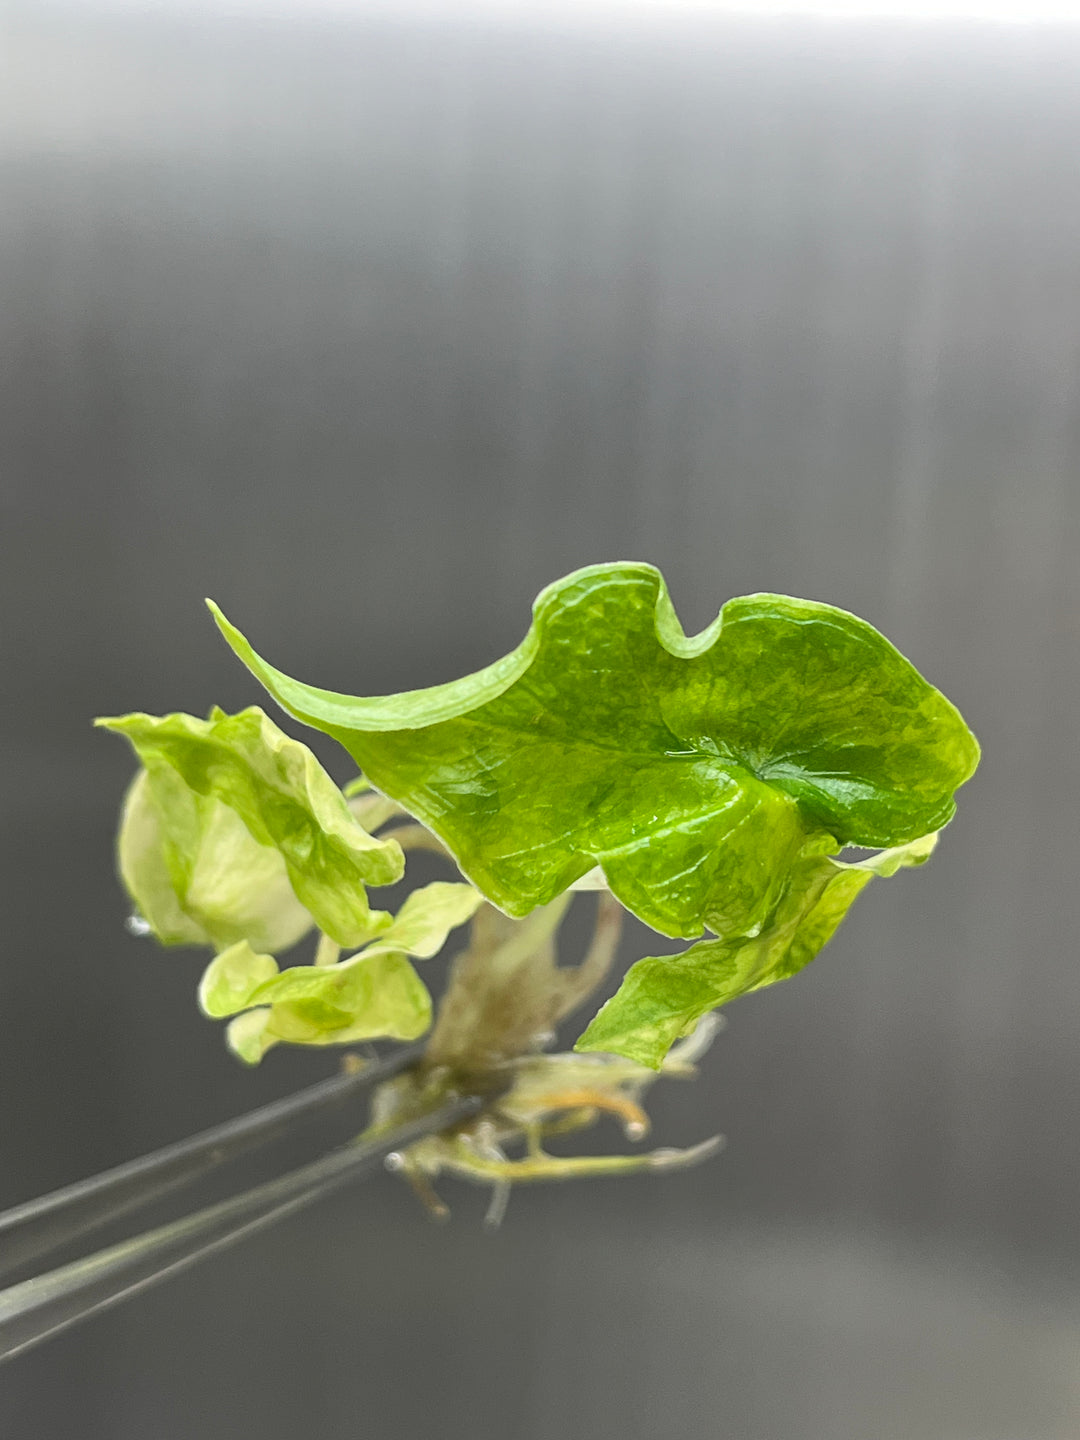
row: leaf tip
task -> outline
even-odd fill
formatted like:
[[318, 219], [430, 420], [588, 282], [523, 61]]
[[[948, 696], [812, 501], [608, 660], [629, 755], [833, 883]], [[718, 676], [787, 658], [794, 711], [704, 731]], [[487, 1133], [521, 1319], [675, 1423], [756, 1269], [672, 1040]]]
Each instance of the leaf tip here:
[[230, 643], [233, 636], [240, 636], [238, 632], [228, 619], [219, 605], [211, 597], [205, 597], [204, 601], [220, 631]]
[[127, 735], [131, 727], [131, 722], [137, 717], [133, 714], [117, 716], [99, 716], [94, 718], [92, 723], [94, 728], [102, 729], [114, 734]]
[[222, 635], [233, 650], [238, 652], [250, 650], [250, 646], [241, 631], [230, 621], [221, 608], [211, 597], [205, 597], [205, 603]]

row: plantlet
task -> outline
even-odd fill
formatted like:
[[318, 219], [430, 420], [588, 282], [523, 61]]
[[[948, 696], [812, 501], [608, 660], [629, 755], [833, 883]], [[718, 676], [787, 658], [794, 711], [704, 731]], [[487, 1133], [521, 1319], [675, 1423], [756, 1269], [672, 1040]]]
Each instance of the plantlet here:
[[[369, 1135], [431, 1107], [440, 1096], [502, 1082], [502, 1094], [451, 1132], [416, 1142], [395, 1162], [434, 1211], [441, 1208], [430, 1182], [443, 1169], [494, 1185], [496, 1217], [511, 1182], [690, 1164], [712, 1146], [614, 1157], [550, 1157], [543, 1140], [614, 1113], [634, 1140], [648, 1129], [640, 1097], [657, 1074], [687, 1075], [715, 1029], [714, 1011], [737, 997], [794, 975], [819, 953], [869, 880], [925, 863], [978, 761], [978, 745], [955, 708], [867, 622], [823, 604], [764, 593], [728, 601], [714, 623], [694, 638], [683, 633], [659, 572], [643, 564], [606, 564], [575, 572], [541, 593], [527, 637], [511, 654], [461, 681], [398, 695], [365, 699], [313, 688], [271, 667], [213, 604], [215, 619], [235, 652], [287, 713], [341, 742], [362, 772], [342, 793], [306, 747], [284, 735], [260, 709], [196, 717], [131, 715], [97, 722], [125, 736], [142, 764], [125, 802], [118, 847], [121, 875], [146, 926], [165, 944], [201, 944], [215, 951], [198, 991], [206, 1015], [229, 1019], [228, 1045], [252, 1065], [277, 1044], [333, 1045], [430, 1035], [423, 1061], [376, 1092]], [[549, 1053], [557, 1024], [594, 992], [613, 960], [623, 908], [663, 935], [694, 941], [679, 954], [640, 958], [567, 1055]], [[441, 853], [459, 875], [413, 890], [395, 915], [371, 906], [367, 890], [397, 882], [417, 846]], [[596, 936], [576, 969], [556, 965], [556, 933], [574, 890], [598, 891]], [[414, 963], [437, 954], [453, 929], [470, 922], [471, 940], [456, 960], [437, 1014]], [[280, 966], [276, 957], [313, 930], [318, 936], [312, 964]], [[879, 852], [863, 859], [837, 859], [848, 846]]]

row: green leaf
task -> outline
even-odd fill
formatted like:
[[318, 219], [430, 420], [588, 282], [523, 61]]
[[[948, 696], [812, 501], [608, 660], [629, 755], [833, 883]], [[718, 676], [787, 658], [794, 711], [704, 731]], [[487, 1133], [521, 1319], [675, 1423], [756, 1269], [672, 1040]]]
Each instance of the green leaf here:
[[259, 951], [276, 952], [292, 947], [312, 926], [312, 918], [293, 893], [282, 854], [255, 841], [237, 814], [217, 800], [195, 794], [173, 771], [161, 773], [153, 785], [146, 770], [140, 770], [128, 791], [123, 807], [117, 847], [119, 868], [130, 897], [159, 940], [166, 945], [208, 945], [220, 950], [246, 939]]
[[284, 735], [259, 708], [253, 707], [231, 717], [215, 708], [207, 722], [182, 713], [160, 717], [138, 714], [100, 720], [96, 723], [127, 737], [144, 765], [163, 826], [165, 857], [175, 890], [182, 895], [188, 891], [204, 828], [203, 811], [187, 799], [187, 792], [221, 803], [238, 816], [255, 842], [280, 853], [294, 894], [326, 933], [341, 945], [357, 945], [390, 923], [388, 915], [370, 910], [364, 884], [383, 885], [397, 881], [404, 871], [403, 855], [395, 840], [375, 840], [351, 815], [344, 797], [308, 748]]
[[[405, 973], [400, 963], [405, 957], [399, 952], [381, 952], [373, 957], [363, 953], [343, 963], [325, 966], [293, 966], [258, 986], [249, 997], [247, 1005], [302, 1001], [316, 1003], [328, 1018], [319, 1025], [330, 1029], [330, 1011], [343, 1016], [331, 1023], [339, 1025], [363, 1018], [371, 1027], [369, 1034], [392, 1033], [381, 1028], [381, 998], [372, 993], [372, 977], [385, 973], [395, 975]], [[417, 976], [415, 984], [423, 988]]]
[[269, 1033], [271, 1012], [268, 1008], [246, 1012], [238, 1016], [230, 1022], [226, 1032], [226, 1041], [229, 1048], [245, 1063], [252, 1066], [257, 1065], [270, 1048], [278, 1042], [276, 1037]]
[[199, 985], [198, 996], [200, 1007], [210, 1018], [224, 1018], [246, 1008], [249, 996], [265, 982], [278, 974], [278, 967], [272, 956], [255, 952], [247, 941], [242, 941], [219, 954], [208, 966]]
[[205, 972], [198, 992], [204, 1013], [219, 1019], [248, 1009], [261, 1018], [229, 1027], [228, 1044], [246, 1063], [255, 1064], [275, 1043], [336, 1044], [376, 1038], [412, 1039], [425, 1032], [432, 1019], [431, 997], [405, 956], [429, 958], [442, 948], [451, 929], [469, 920], [484, 900], [473, 887], [461, 883], [435, 882], [411, 893], [380, 938], [360, 953], [330, 965], [294, 966], [280, 972], [272, 957], [255, 954], [248, 945], [237, 945], [217, 957]]
[[504, 911], [517, 917], [552, 899], [599, 863], [615, 896], [650, 925], [667, 935], [747, 934], [766, 922], [803, 859], [826, 848], [896, 846], [941, 828], [954, 813], [953, 792], [975, 771], [979, 747], [956, 710], [873, 627], [851, 614], [814, 602], [767, 594], [731, 599], [713, 624], [694, 638], [684, 635], [659, 572], [647, 565], [624, 563], [585, 568], [544, 590], [535, 604], [533, 626], [517, 650], [478, 673], [438, 687], [381, 698], [353, 697], [301, 684], [264, 662], [214, 605], [210, 605], [229, 644], [286, 710], [341, 742], [376, 788], [399, 802], [446, 842], [467, 878]]
[[702, 1015], [747, 993], [793, 976], [813, 959], [833, 934], [858, 894], [874, 876], [892, 876], [900, 867], [922, 865], [933, 851], [937, 836], [929, 835], [859, 862], [844, 863], [827, 856], [812, 857], [797, 865], [790, 886], [767, 927], [759, 935], [702, 941], [676, 956], [642, 958], [630, 968], [617, 994], [601, 1008], [575, 1046], [575, 1050], [613, 1052], [658, 1070], [670, 1046], [690, 1030]]
[[421, 959], [431, 958], [443, 948], [450, 931], [470, 919], [483, 901], [483, 896], [472, 885], [452, 882], [434, 882], [412, 892], [405, 900], [392, 922], [362, 954], [369, 956], [376, 952], [400, 951]]
[[379, 1038], [413, 1040], [425, 1032], [431, 1023], [432, 1004], [429, 992], [406, 957], [399, 952], [360, 956], [342, 965], [319, 967], [292, 967], [254, 989], [247, 1002], [270, 1007], [251, 1010], [230, 1024], [227, 1043], [248, 1063], [256, 1063], [271, 1045], [281, 1042], [310, 1045], [341, 1044]]

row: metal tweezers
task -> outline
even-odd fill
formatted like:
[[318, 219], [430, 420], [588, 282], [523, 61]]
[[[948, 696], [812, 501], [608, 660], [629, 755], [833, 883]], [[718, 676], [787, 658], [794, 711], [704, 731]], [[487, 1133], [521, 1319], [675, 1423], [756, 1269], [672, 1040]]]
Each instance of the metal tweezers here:
[[[175, 1221], [0, 1290], [0, 1362], [18, 1355], [49, 1337], [132, 1296], [288, 1216], [379, 1167], [390, 1154], [419, 1139], [454, 1126], [482, 1109], [492, 1096], [458, 1095], [418, 1118], [368, 1140], [355, 1141], [285, 1175]], [[334, 1077], [242, 1116], [102, 1173], [0, 1213], [0, 1276], [4, 1276], [207, 1174], [231, 1159], [282, 1137], [306, 1121], [413, 1065], [423, 1054], [423, 1043], [402, 1048], [354, 1073]]]

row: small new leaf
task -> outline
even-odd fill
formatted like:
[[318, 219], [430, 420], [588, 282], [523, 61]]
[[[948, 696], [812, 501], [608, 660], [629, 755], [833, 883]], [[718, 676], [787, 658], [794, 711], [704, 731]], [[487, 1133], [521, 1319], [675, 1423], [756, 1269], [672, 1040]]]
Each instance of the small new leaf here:
[[204, 809], [188, 797], [218, 802], [236, 815], [257, 845], [279, 853], [295, 896], [325, 932], [341, 945], [352, 946], [370, 938], [389, 923], [389, 916], [369, 909], [365, 884], [384, 885], [400, 879], [404, 866], [402, 851], [393, 839], [376, 840], [354, 819], [340, 791], [308, 748], [284, 735], [259, 708], [253, 707], [231, 717], [216, 709], [206, 722], [182, 713], [158, 718], [140, 713], [96, 722], [127, 737], [145, 767], [162, 828], [164, 856], [174, 889], [183, 896], [189, 890], [205, 826]]
[[859, 862], [845, 863], [824, 855], [808, 858], [796, 867], [790, 886], [765, 929], [757, 935], [702, 941], [676, 956], [642, 958], [630, 968], [617, 994], [603, 1006], [574, 1047], [578, 1051], [601, 1051], [621, 1055], [658, 1070], [672, 1044], [690, 1031], [702, 1015], [748, 993], [793, 976], [813, 959], [830, 938], [863, 888], [876, 876], [892, 876], [900, 867], [921, 865], [929, 858], [938, 837], [930, 835]]
[[203, 1012], [218, 1019], [250, 1009], [261, 1018], [229, 1027], [229, 1045], [248, 1063], [255, 1064], [272, 1044], [280, 1042], [326, 1045], [378, 1038], [415, 1039], [430, 1026], [432, 1011], [430, 995], [406, 957], [429, 958], [443, 948], [450, 930], [468, 921], [483, 902], [479, 892], [466, 883], [434, 882], [411, 893], [380, 938], [358, 954], [329, 965], [292, 966], [281, 972], [271, 956], [255, 954], [248, 945], [237, 945], [217, 957], [205, 971], [198, 993]]
[[312, 918], [292, 890], [282, 854], [255, 841], [239, 816], [220, 801], [192, 792], [178, 775], [162, 773], [154, 786], [146, 770], [140, 770], [128, 791], [123, 806], [117, 846], [119, 871], [133, 903], [161, 942], [167, 945], [208, 945], [218, 951], [246, 939], [259, 951], [274, 953], [290, 948], [313, 926]]
[[363, 953], [369, 955], [379, 952], [400, 951], [421, 959], [429, 959], [438, 953], [446, 942], [449, 932], [469, 920], [483, 901], [483, 896], [471, 885], [458, 882], [434, 882], [412, 892], [405, 900], [391, 923]]
[[533, 625], [519, 648], [486, 669], [449, 684], [383, 698], [354, 697], [303, 685], [265, 663], [216, 607], [211, 607], [229, 644], [286, 711], [341, 741], [377, 790], [397, 800], [444, 841], [465, 874], [494, 904], [515, 917], [552, 900], [598, 864], [615, 896], [650, 926], [670, 936], [749, 935], [766, 923], [805, 861], [842, 845], [897, 846], [939, 829], [954, 814], [954, 792], [976, 769], [979, 748], [956, 709], [869, 623], [827, 605], [767, 593], [730, 600], [710, 627], [691, 639], [679, 624], [660, 573], [650, 566], [630, 563], [589, 567], [547, 588], [535, 603]]
[[412, 1040], [422, 1035], [431, 1023], [432, 1003], [429, 993], [405, 955], [396, 953], [361, 956], [344, 966], [290, 968], [260, 988], [264, 1008], [252, 1009], [231, 1021], [226, 1038], [231, 1049], [248, 1064], [256, 1065], [270, 1048], [280, 1042], [310, 1045], [351, 1043], [378, 1038]]
[[241, 941], [216, 956], [204, 973], [198, 989], [198, 1000], [203, 1013], [212, 1018], [225, 1018], [247, 1008], [249, 996], [265, 982], [278, 974], [278, 966], [271, 955], [256, 953], [247, 941]]
[[253, 1066], [258, 1064], [269, 1049], [278, 1043], [276, 1037], [268, 1033], [271, 1013], [269, 1009], [247, 1011], [232, 1020], [226, 1030], [226, 1042], [229, 1049], [246, 1064]]

